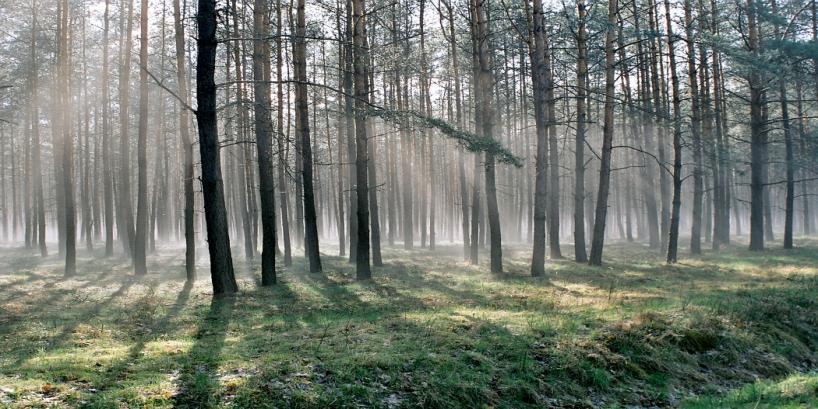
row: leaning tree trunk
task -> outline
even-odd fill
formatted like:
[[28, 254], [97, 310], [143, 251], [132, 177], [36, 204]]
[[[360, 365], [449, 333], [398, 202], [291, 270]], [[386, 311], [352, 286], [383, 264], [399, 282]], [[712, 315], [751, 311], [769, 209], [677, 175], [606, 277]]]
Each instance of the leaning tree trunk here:
[[216, 85], [214, 80], [217, 43], [216, 36], [216, 0], [198, 0], [197, 24], [199, 36], [197, 40], [198, 53], [197, 58], [197, 113], [196, 117], [198, 126], [202, 172], [201, 180], [204, 202], [207, 236], [211, 267], [211, 277], [214, 295], [237, 292], [238, 288], [234, 275], [229, 237], [220, 159], [216, 110]]
[[605, 92], [604, 113], [603, 140], [598, 189], [595, 211], [595, 216], [589, 265], [601, 265], [604, 240], [610, 182], [612, 147], [612, 143], [614, 127], [614, 118], [615, 54], [614, 45], [616, 38], [615, 28], [617, 24], [617, 0], [608, 0], [608, 27], [605, 40]]

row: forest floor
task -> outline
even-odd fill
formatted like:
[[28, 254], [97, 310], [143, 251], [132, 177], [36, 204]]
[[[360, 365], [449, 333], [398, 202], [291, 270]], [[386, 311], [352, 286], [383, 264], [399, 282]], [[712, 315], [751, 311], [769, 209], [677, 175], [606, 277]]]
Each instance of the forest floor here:
[[461, 248], [451, 245], [433, 251], [384, 249], [385, 267], [375, 268], [372, 282], [356, 283], [352, 266], [340, 257], [324, 256], [325, 274], [307, 274], [299, 256], [294, 266], [280, 273], [277, 286], [262, 289], [248, 264], [237, 263], [241, 293], [212, 301], [207, 267], [199, 267], [199, 279], [192, 285], [185, 284], [182, 249], [162, 249], [149, 257], [149, 275], [134, 278], [127, 260], [80, 251], [77, 277], [63, 280], [58, 256], [41, 259], [34, 251], [0, 248], [0, 407], [260, 407], [301, 408], [351, 407], [506, 408], [535, 407], [818, 407], [818, 327], [818, 240], [799, 240], [799, 249], [752, 253], [736, 247], [666, 266], [657, 254], [636, 244], [611, 243], [605, 250], [606, 265], [597, 269], [565, 260], [548, 262], [549, 275], [537, 278], [527, 276], [529, 249], [506, 247], [505, 276], [491, 275], [486, 267], [461, 262]]

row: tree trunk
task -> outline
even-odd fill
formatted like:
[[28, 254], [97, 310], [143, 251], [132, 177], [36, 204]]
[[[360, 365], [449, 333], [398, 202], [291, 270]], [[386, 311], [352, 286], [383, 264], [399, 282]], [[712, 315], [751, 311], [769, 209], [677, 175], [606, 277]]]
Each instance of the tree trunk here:
[[[193, 146], [190, 137], [189, 125], [190, 123], [187, 108], [181, 106], [179, 118], [179, 133], [184, 154], [184, 232], [186, 245], [185, 262], [187, 280], [191, 281], [195, 279], [196, 272], [195, 257], [195, 242], [194, 197], [193, 182], [194, 176], [193, 153]], [[185, 71], [185, 48], [184, 31], [179, 0], [173, 0], [176, 56], [176, 68], [178, 92], [180, 98], [185, 102], [189, 101], [187, 83], [187, 77]]]
[[148, 0], [141, 0], [140, 25], [140, 79], [139, 102], [139, 120], [137, 148], [137, 162], [138, 172], [136, 233], [134, 245], [134, 270], [136, 275], [147, 275], [146, 259], [147, 219], [148, 215], [147, 178], [147, 144], [148, 100], [147, 77], [148, 11]]
[[666, 12], [666, 27], [668, 42], [668, 53], [670, 65], [670, 70], [672, 91], [673, 117], [673, 146], [674, 150], [673, 173], [673, 197], [669, 231], [667, 258], [667, 263], [673, 263], [677, 262], [681, 198], [682, 176], [681, 178], [682, 166], [681, 118], [679, 82], [676, 69], [675, 46], [675, 38], [671, 24], [670, 7], [669, 0], [664, 0], [664, 4]]
[[86, 19], [84, 14], [82, 20], [82, 48], [81, 52], [82, 62], [82, 83], [83, 105], [77, 104], [78, 112], [82, 107], [83, 115], [83, 120], [82, 133], [84, 137], [84, 147], [82, 153], [83, 163], [81, 182], [82, 229], [86, 244], [86, 248], [89, 252], [93, 250], [93, 242], [92, 225], [93, 221], [91, 205], [91, 185], [90, 176], [91, 167], [90, 118], [89, 110], [91, 105], [88, 90], [87, 60], [86, 53]]
[[[534, 0], [530, 18], [529, 51], [534, 101], [535, 125], [537, 140], [535, 162], [535, 185], [533, 219], [533, 244], [531, 272], [534, 277], [544, 274], [544, 268], [546, 237], [546, 216], [548, 173], [548, 132], [549, 126], [548, 100], [547, 102], [550, 75], [546, 72], [548, 68], [545, 62], [546, 56], [546, 45], [544, 27], [544, 12], [541, 0]], [[528, 8], [527, 0], [523, 7]]]
[[695, 41], [693, 27], [692, 6], [690, 0], [685, 0], [684, 5], [685, 23], [688, 53], [688, 83], [691, 99], [691, 131], [694, 167], [693, 172], [694, 192], [693, 197], [690, 250], [693, 255], [701, 254], [701, 232], [703, 197], [703, 183], [702, 152], [701, 129], [701, 115], [696, 62]]
[[357, 218], [356, 279], [361, 280], [367, 280], [371, 278], [370, 260], [369, 192], [367, 163], [368, 159], [368, 131], [366, 113], [369, 101], [368, 90], [368, 77], [367, 73], [369, 58], [366, 42], [366, 19], [365, 0], [353, 0], [353, 65], [354, 73], [356, 157], [355, 161]]
[[[660, 82], [661, 46], [661, 40], [656, 38], [658, 36], [651, 36], [650, 44], [651, 62], [650, 72], [652, 85], [651, 90], [658, 124], [655, 128], [657, 132], [657, 151], [658, 161], [662, 164], [666, 164], [665, 141], [665, 135], [667, 128], [667, 118], [669, 114], [663, 99], [664, 79], [662, 74]], [[670, 227], [669, 219], [670, 213], [670, 185], [667, 172], [659, 168], [659, 184], [661, 204], [660, 221], [660, 247], [665, 249], [668, 243]], [[659, 26], [657, 5], [654, 0], [650, 0], [649, 27], [652, 32], [659, 32]]]
[[287, 158], [283, 144], [284, 132], [283, 106], [284, 102], [282, 66], [283, 66], [283, 43], [281, 39], [282, 27], [282, 11], [281, 0], [276, 0], [277, 33], [276, 40], [276, 69], [277, 91], [277, 103], [276, 107], [277, 115], [277, 144], [279, 159], [279, 169], [278, 178], [280, 193], [280, 208], [282, 223], [282, 233], [284, 244], [284, 265], [289, 267], [292, 263], [292, 248], [290, 232], [290, 224], [289, 201], [285, 176]]
[[618, 16], [617, 12], [618, 4], [617, 0], [608, 0], [608, 27], [605, 40], [605, 92], [604, 113], [603, 140], [599, 182], [595, 213], [591, 252], [589, 261], [590, 265], [601, 265], [604, 241], [611, 168], [612, 144], [614, 125], [615, 50], [614, 49], [616, 37], [615, 28], [617, 24]]
[[[801, 154], [800, 159], [801, 163], [809, 163], [810, 154], [807, 148], [806, 119], [804, 117], [803, 105], [802, 84], [801, 78], [798, 78], [796, 85], [796, 99], [797, 103], [796, 105], [798, 121], [799, 141], [799, 147]], [[802, 230], [804, 235], [811, 235], [813, 230], [813, 223], [810, 208], [810, 200], [808, 192], [808, 183], [806, 179], [809, 178], [809, 170], [806, 166], [802, 166], [801, 175], [802, 178], [800, 183], [802, 200]]]
[[[236, 160], [238, 179], [238, 198], [236, 205], [240, 207], [239, 212], [242, 222], [242, 227], [244, 238], [245, 258], [252, 262], [256, 252], [257, 230], [257, 207], [255, 203], [255, 175], [250, 164], [252, 154], [247, 144], [247, 129], [249, 121], [245, 101], [243, 58], [243, 42], [232, 45], [233, 59], [236, 75], [236, 102], [238, 133], [237, 140], [243, 143], [238, 146], [242, 154], [236, 156]], [[231, 5], [233, 17], [233, 36], [239, 38], [239, 28], [237, 4], [236, 0], [232, 0]], [[262, 266], [262, 278], [266, 272]], [[272, 132], [272, 125], [269, 125], [269, 132]], [[265, 110], [270, 110], [266, 105]], [[270, 117], [269, 112], [266, 117]], [[267, 98], [269, 102], [269, 93]]]
[[[345, 94], [344, 103], [346, 144], [347, 152], [347, 161], [350, 165], [356, 161], [356, 151], [354, 105], [353, 60], [353, 48], [350, 44], [353, 40], [353, 0], [345, 0], [345, 21], [343, 37], [346, 41], [343, 48], [343, 85]], [[358, 233], [357, 208], [357, 190], [355, 186], [357, 182], [356, 171], [356, 166], [348, 165], [349, 203], [349, 262], [357, 262]]]
[[253, 19], [253, 29], [254, 33], [252, 62], [254, 95], [255, 99], [254, 108], [255, 131], [259, 177], [262, 231], [262, 264], [261, 268], [262, 286], [272, 285], [276, 283], [275, 258], [276, 243], [275, 190], [274, 184], [272, 138], [273, 131], [270, 113], [270, 93], [269, 80], [265, 74], [265, 64], [269, 64], [269, 46], [265, 39], [269, 34], [269, 29], [266, 20], [268, 5], [266, 0], [254, 0]]
[[322, 271], [319, 249], [319, 243], [313, 185], [313, 169], [307, 96], [306, 49], [305, 38], [306, 34], [305, 11], [304, 0], [298, 0], [296, 12], [296, 32], [293, 38], [293, 62], [296, 85], [295, 90], [296, 123], [298, 127], [298, 137], [301, 142], [301, 150], [303, 173], [303, 197], [305, 232], [305, 253], [309, 261], [309, 270], [313, 273]]
[[[476, 102], [476, 121], [481, 122], [477, 134], [487, 138], [492, 138], [494, 131], [494, 117], [495, 113], [493, 104], [494, 82], [489, 44], [490, 30], [489, 26], [487, 5], [485, 0], [472, 0], [474, 22], [472, 29], [472, 35], [475, 43], [476, 59], [477, 64], [475, 85], [479, 90]], [[486, 151], [485, 156], [484, 170], [486, 190], [487, 214], [489, 227], [490, 255], [490, 268], [492, 273], [499, 274], [503, 273], [501, 235], [495, 180], [495, 161], [494, 154]]]
[[577, 88], [576, 105], [577, 119], [575, 145], [575, 178], [574, 201], [574, 246], [576, 262], [587, 262], [585, 239], [584, 209], [585, 193], [585, 161], [584, 157], [585, 143], [585, 131], [587, 118], [586, 109], [586, 92], [585, 85], [587, 81], [587, 43], [586, 20], [586, 6], [584, 0], [577, 0], [578, 24], [576, 40], [577, 46]]
[[[759, 251], [764, 249], [764, 193], [765, 169], [764, 162], [766, 158], [766, 135], [764, 122], [762, 117], [763, 101], [763, 81], [758, 68], [751, 68], [748, 80], [750, 89], [751, 141], [751, 189], [750, 242], [749, 249], [753, 251]], [[760, 52], [759, 48], [759, 33], [756, 21], [756, 8], [754, 0], [747, 0], [748, 40], [748, 48], [753, 57], [757, 58]]]
[[237, 292], [238, 288], [234, 275], [229, 237], [220, 159], [216, 109], [216, 87], [214, 79], [217, 41], [216, 36], [216, 0], [198, 0], [198, 14], [196, 18], [199, 36], [197, 40], [197, 113], [196, 117], [198, 126], [202, 173], [201, 178], [204, 202], [208, 245], [210, 256], [212, 282], [214, 295], [218, 295]]
[[120, 168], [118, 184], [119, 202], [118, 210], [120, 214], [118, 226], [120, 236], [125, 254], [131, 258], [134, 254], [134, 244], [135, 236], [130, 183], [131, 174], [130, 167], [130, 143], [129, 139], [130, 121], [129, 109], [130, 105], [130, 83], [133, 13], [133, 0], [127, 0], [128, 12], [126, 18], [126, 41], [122, 54], [121, 71], [119, 81], [120, 103]]
[[36, 41], [37, 23], [36, 4], [32, 3], [32, 20], [31, 57], [32, 66], [29, 79], [30, 83], [31, 105], [31, 164], [33, 175], [33, 192], [36, 221], [36, 226], [34, 226], [34, 241], [38, 242], [40, 251], [42, 257], [46, 257], [48, 253], [46, 241], [46, 231], [45, 208], [41, 159], [41, 145], [39, 129], [39, 120], [38, 97], [37, 91], [38, 85], [38, 69], [36, 53], [37, 45]]
[[[65, 262], [64, 277], [70, 277], [76, 274], [76, 226], [73, 173], [73, 138], [71, 134], [71, 126], [70, 109], [62, 109], [62, 163], [61, 188], [64, 192], [65, 238]], [[58, 94], [61, 98], [61, 107], [67, 107], [71, 106], [70, 85], [70, 58], [71, 32], [68, 0], [62, 0], [60, 23], [61, 42], [59, 50], [59, 77], [60, 77]]]
[[548, 151], [549, 157], [548, 161], [549, 169], [548, 173], [549, 181], [547, 185], [548, 207], [548, 234], [549, 254], [552, 259], [562, 259], [559, 237], [560, 233], [560, 199], [559, 158], [556, 131], [557, 131], [556, 122], [554, 88], [554, 84], [552, 68], [552, 54], [543, 22], [542, 33], [544, 49], [544, 68], [546, 79], [546, 84], [545, 94], [547, 111]]
[[[785, 225], [783, 243], [783, 249], [793, 249], [793, 241], [795, 193], [795, 165], [794, 150], [789, 111], [789, 103], [786, 84], [786, 76], [782, 74], [778, 82], [782, 120], [782, 124], [785, 146], [786, 191], [785, 202]], [[779, 24], [776, 22], [774, 26], [774, 33], [776, 38], [782, 41], [787, 39], [782, 36]], [[771, 11], [773, 15], [779, 17], [778, 6], [776, 0], [771, 0]]]
[[[459, 64], [458, 51], [453, 8], [449, 1], [442, 2], [446, 8], [448, 23], [448, 33], [447, 38], [449, 42], [449, 48], [448, 52], [452, 67], [452, 73], [454, 85], [454, 89], [456, 120], [457, 127], [463, 127], [463, 110], [462, 91]], [[464, 258], [468, 259], [470, 246], [469, 231], [469, 212], [468, 191], [465, 170], [465, 159], [462, 148], [458, 148], [458, 176], [460, 197], [461, 219], [461, 225], [463, 244]]]

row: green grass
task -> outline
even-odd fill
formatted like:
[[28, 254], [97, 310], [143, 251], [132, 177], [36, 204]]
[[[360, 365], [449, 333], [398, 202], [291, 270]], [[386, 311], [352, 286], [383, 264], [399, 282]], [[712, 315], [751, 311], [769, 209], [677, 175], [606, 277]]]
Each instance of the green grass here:
[[697, 398], [690, 401], [684, 407], [688, 409], [709, 408], [812, 408], [818, 407], [818, 374], [799, 374], [789, 376], [781, 380], [774, 381], [766, 380], [761, 380], [721, 396], [706, 396]]
[[384, 249], [385, 268], [375, 268], [372, 282], [356, 283], [352, 266], [342, 258], [325, 256], [325, 274], [307, 274], [300, 258], [292, 268], [279, 272], [280, 283], [272, 288], [259, 288], [256, 268], [237, 262], [241, 291], [237, 296], [212, 300], [207, 269], [200, 266], [200, 279], [192, 285], [184, 284], [183, 251], [166, 248], [148, 258], [150, 275], [133, 278], [127, 259], [101, 259], [97, 253], [80, 253], [77, 277], [62, 279], [60, 259], [18, 249], [0, 249], [0, 407], [240, 407], [244, 408], [405, 407], [667, 407], [816, 407], [816, 376], [802, 374], [816, 369], [818, 338], [818, 242], [801, 241], [802, 249], [753, 253], [735, 248], [666, 266], [659, 256], [640, 246], [614, 243], [606, 248], [607, 265], [597, 268], [562, 260], [548, 263], [549, 275], [535, 279], [527, 275], [529, 254], [526, 248], [506, 247], [506, 276], [488, 274], [486, 265], [472, 266], [460, 261], [461, 248], [445, 246], [435, 251]]

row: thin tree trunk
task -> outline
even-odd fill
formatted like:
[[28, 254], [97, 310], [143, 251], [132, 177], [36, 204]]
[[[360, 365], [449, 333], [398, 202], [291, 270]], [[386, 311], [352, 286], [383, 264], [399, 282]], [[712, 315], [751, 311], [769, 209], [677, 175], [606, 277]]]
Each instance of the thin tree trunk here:
[[[785, 225], [783, 243], [783, 249], [793, 249], [793, 243], [795, 192], [795, 165], [794, 150], [789, 111], [789, 103], [786, 84], [786, 76], [782, 75], [778, 82], [782, 120], [782, 126], [784, 135], [785, 147], [786, 190], [785, 205]], [[774, 29], [775, 37], [780, 40], [787, 40], [782, 35], [779, 24], [775, 22]], [[777, 0], [771, 0], [771, 11], [774, 16], [779, 16]]]
[[277, 0], [276, 3], [277, 34], [276, 39], [276, 69], [277, 91], [277, 103], [276, 107], [277, 115], [277, 137], [276, 137], [279, 159], [279, 169], [278, 178], [280, 193], [280, 208], [282, 223], [282, 233], [284, 244], [284, 265], [289, 267], [292, 263], [292, 248], [290, 232], [290, 223], [289, 202], [287, 188], [285, 181], [285, 175], [287, 160], [283, 144], [284, 134], [284, 126], [283, 111], [284, 97], [282, 80], [283, 52], [284, 47], [281, 39], [282, 27], [282, 11], [281, 0]]
[[693, 198], [690, 248], [691, 254], [697, 255], [701, 253], [701, 233], [703, 198], [703, 185], [702, 150], [701, 131], [701, 117], [700, 100], [696, 62], [695, 41], [693, 27], [692, 6], [690, 0], [685, 0], [684, 5], [685, 23], [688, 53], [688, 83], [691, 99], [691, 130], [694, 168], [693, 173], [694, 191]]
[[[90, 153], [91, 149], [90, 138], [90, 118], [89, 109], [91, 105], [88, 95], [88, 83], [86, 49], [86, 19], [84, 14], [82, 20], [82, 48], [81, 52], [82, 62], [82, 86], [83, 102], [82, 106], [83, 114], [83, 123], [84, 149], [82, 153], [83, 159], [83, 166], [81, 184], [82, 228], [86, 244], [86, 249], [89, 251], [93, 250], [93, 244], [91, 204], [90, 197], [91, 183], [90, 179], [91, 161]], [[79, 112], [80, 106], [77, 107]]]
[[[71, 133], [71, 126], [70, 109], [62, 109], [62, 130], [62, 174], [61, 187], [64, 191], [65, 221], [65, 262], [64, 277], [70, 277], [76, 274], [76, 226], [73, 173], [73, 139]], [[61, 43], [59, 57], [59, 71], [60, 80], [58, 93], [61, 97], [61, 107], [67, 107], [71, 106], [70, 85], [70, 54], [71, 32], [68, 0], [63, 0], [61, 9], [60, 22]]]
[[354, 109], [353, 56], [353, 52], [351, 44], [353, 40], [353, 0], [345, 0], [345, 21], [343, 37], [346, 41], [343, 49], [343, 85], [345, 94], [344, 101], [345, 125], [348, 170], [349, 200], [349, 262], [357, 262], [358, 233], [357, 207], [356, 166], [350, 165], [356, 161], [355, 120]]
[[559, 207], [560, 199], [559, 159], [556, 133], [557, 129], [556, 123], [553, 70], [552, 65], [552, 52], [543, 25], [544, 59], [544, 69], [546, 77], [546, 87], [545, 94], [547, 111], [548, 147], [549, 160], [548, 158], [549, 170], [548, 174], [549, 180], [547, 187], [548, 201], [548, 234], [549, 254], [552, 259], [562, 259], [560, 244], [560, 211]]
[[[195, 199], [193, 187], [194, 172], [193, 157], [193, 145], [190, 137], [188, 109], [181, 107], [179, 117], [179, 133], [184, 154], [184, 232], [186, 245], [185, 258], [186, 276], [189, 281], [194, 280], [196, 275], [195, 254], [195, 228], [194, 211]], [[177, 84], [179, 97], [185, 102], [189, 101], [187, 83], [187, 77], [185, 71], [185, 46], [184, 33], [179, 0], [173, 0], [176, 56], [176, 64]]]
[[40, 252], [42, 257], [46, 257], [48, 253], [46, 241], [46, 230], [45, 209], [41, 157], [41, 145], [39, 129], [39, 120], [38, 97], [37, 89], [38, 85], [38, 68], [36, 53], [37, 46], [36, 39], [37, 23], [36, 4], [32, 0], [32, 9], [33, 11], [32, 20], [31, 57], [32, 67], [29, 80], [30, 84], [31, 102], [31, 120], [30, 122], [32, 139], [31, 144], [31, 153], [32, 161], [31, 166], [33, 174], [33, 195], [35, 206], [36, 225], [34, 229], [35, 240], [39, 243]]
[[796, 83], [797, 102], [796, 106], [797, 110], [799, 137], [799, 147], [801, 154], [802, 169], [801, 171], [802, 179], [800, 183], [801, 187], [802, 205], [802, 230], [804, 235], [811, 235], [813, 230], [813, 223], [810, 208], [810, 203], [807, 180], [809, 173], [809, 169], [802, 164], [809, 163], [810, 154], [807, 148], [806, 121], [804, 117], [802, 87], [802, 79], [799, 77]]
[[587, 81], [587, 43], [586, 20], [586, 6], [584, 0], [577, 0], [578, 24], [576, 40], [577, 46], [577, 86], [576, 105], [577, 119], [575, 145], [575, 178], [574, 201], [574, 246], [576, 262], [587, 262], [585, 239], [584, 209], [585, 193], [585, 161], [584, 157], [585, 143], [585, 131], [587, 118], [586, 109], [586, 92], [585, 85]]
[[147, 108], [148, 102], [147, 75], [148, 11], [148, 0], [141, 0], [140, 25], [140, 79], [139, 102], [139, 120], [137, 148], [137, 161], [138, 173], [136, 231], [134, 246], [134, 270], [136, 275], [147, 275], [146, 258], [147, 221], [148, 216], [147, 173], [147, 134], [148, 112]]
[[[444, 3], [447, 12], [448, 26], [449, 56], [452, 65], [454, 85], [456, 121], [458, 127], [463, 127], [463, 112], [462, 90], [459, 65], [458, 51], [453, 8], [450, 2], [446, 1]], [[470, 245], [469, 230], [469, 212], [468, 191], [465, 170], [465, 159], [462, 148], [458, 148], [458, 177], [460, 190], [461, 226], [463, 241], [464, 258], [468, 258]]]
[[118, 226], [120, 236], [125, 254], [131, 258], [134, 254], [134, 244], [135, 236], [130, 184], [131, 173], [130, 168], [130, 143], [129, 139], [130, 121], [129, 109], [130, 105], [130, 83], [133, 13], [133, 0], [126, 0], [129, 8], [126, 17], [126, 39], [124, 48], [122, 52], [121, 70], [119, 80], [120, 104], [120, 164], [118, 185], [119, 201], [118, 210], [120, 214]]
[[[661, 54], [661, 40], [656, 38], [658, 36], [651, 36], [650, 46], [651, 58], [651, 70], [652, 96], [655, 107], [656, 116], [659, 123], [656, 127], [657, 133], [657, 150], [658, 160], [663, 166], [667, 163], [665, 149], [666, 149], [665, 136], [667, 128], [667, 122], [664, 118], [668, 117], [669, 113], [663, 100], [664, 78], [660, 76]], [[670, 227], [670, 193], [668, 176], [667, 172], [659, 168], [659, 185], [661, 200], [660, 225], [660, 246], [665, 249], [668, 244]], [[658, 10], [655, 0], [649, 0], [651, 8], [649, 15], [649, 26], [651, 31], [655, 33], [659, 32]]]

